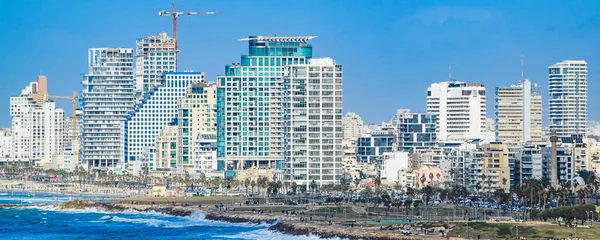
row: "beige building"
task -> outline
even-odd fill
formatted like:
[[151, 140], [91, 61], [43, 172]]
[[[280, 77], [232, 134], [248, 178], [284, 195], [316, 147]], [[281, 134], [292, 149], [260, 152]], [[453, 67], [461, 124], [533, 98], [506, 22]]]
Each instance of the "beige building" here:
[[177, 166], [177, 152], [178, 130], [177, 126], [165, 126], [160, 132], [156, 139], [156, 151], [154, 155], [154, 169], [158, 171], [173, 171]]
[[514, 85], [509, 87], [502, 87], [496, 88], [495, 114], [496, 116], [496, 139], [504, 143], [515, 144], [531, 141], [541, 141], [542, 137], [542, 98], [539, 87], [528, 80], [526, 79], [520, 81], [518, 85]]
[[348, 146], [352, 145], [363, 132], [363, 121], [359, 115], [353, 112], [348, 112], [343, 118], [343, 130], [344, 138], [343, 138], [345, 147], [346, 146]]
[[501, 188], [508, 192], [510, 185], [510, 179], [509, 156], [509, 150], [506, 144], [492, 143], [483, 146], [484, 150], [481, 160], [481, 171], [476, 176], [472, 176], [480, 186], [479, 191], [485, 194], [489, 193], [491, 194], [497, 189]]
[[236, 179], [243, 182], [247, 179], [252, 180], [256, 180], [260, 177], [268, 177], [266, 178], [272, 181], [275, 175], [274, 169], [270, 169], [258, 168], [254, 167], [252, 168], [243, 170], [239, 170], [237, 173]]
[[[195, 167], [194, 160], [194, 142], [203, 140], [200, 138], [201, 134], [216, 134], [216, 83], [212, 82], [200, 82], [189, 85], [185, 97], [179, 100], [178, 109], [178, 130], [177, 151], [177, 161], [178, 173], [185, 169], [190, 173], [197, 173], [201, 170]], [[208, 171], [210, 169], [204, 169]]]

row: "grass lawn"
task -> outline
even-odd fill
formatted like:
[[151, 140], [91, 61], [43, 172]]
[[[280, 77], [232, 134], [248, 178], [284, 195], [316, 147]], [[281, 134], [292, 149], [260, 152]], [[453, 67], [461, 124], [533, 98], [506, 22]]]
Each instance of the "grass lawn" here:
[[[569, 228], [562, 226], [545, 224], [525, 223], [495, 223], [473, 222], [469, 222], [468, 226], [469, 230], [469, 237], [474, 238], [480, 235], [482, 239], [515, 239], [517, 236], [516, 232], [517, 230], [515, 226], [519, 225], [518, 230], [520, 237], [526, 237], [528, 240], [531, 239], [568, 238], [574, 236], [574, 228]], [[600, 239], [600, 225], [590, 228], [577, 227], [577, 237], [585, 239]], [[455, 223], [456, 225], [450, 233], [450, 236], [455, 237], [466, 237], [466, 224], [462, 223]]]

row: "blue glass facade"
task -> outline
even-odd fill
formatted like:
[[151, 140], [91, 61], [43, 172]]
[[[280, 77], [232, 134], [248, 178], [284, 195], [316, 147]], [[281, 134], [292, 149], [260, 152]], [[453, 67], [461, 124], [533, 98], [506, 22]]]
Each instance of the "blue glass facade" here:
[[425, 150], [430, 149], [436, 146], [436, 129], [437, 115], [433, 114], [419, 113], [411, 113], [407, 110], [398, 110], [397, 113], [392, 120], [392, 124], [396, 127], [398, 134], [398, 150], [411, 153], [412, 154], [421, 150]]
[[284, 129], [283, 84], [281, 71], [284, 66], [294, 64], [305, 64], [312, 55], [312, 47], [306, 42], [313, 37], [268, 37], [252, 36], [244, 40], [249, 40], [249, 55], [241, 55], [241, 62], [225, 66], [225, 75], [217, 77], [219, 88], [217, 92], [217, 157], [220, 161], [224, 161], [226, 170], [246, 169], [251, 167], [268, 168], [280, 168], [284, 155], [283, 133]]
[[394, 146], [396, 142], [397, 138], [396, 134], [392, 131], [383, 131], [381, 132], [373, 132], [370, 136], [360, 137], [357, 140], [357, 162], [361, 162], [370, 163], [375, 162], [385, 152], [391, 152], [395, 151]]

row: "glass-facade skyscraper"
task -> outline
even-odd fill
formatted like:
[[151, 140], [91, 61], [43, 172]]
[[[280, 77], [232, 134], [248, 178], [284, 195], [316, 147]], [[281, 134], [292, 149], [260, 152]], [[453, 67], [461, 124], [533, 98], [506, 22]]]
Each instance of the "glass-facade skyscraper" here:
[[88, 64], [89, 72], [84, 75], [82, 83], [83, 87], [81, 101], [83, 112], [82, 116], [81, 161], [90, 169], [109, 169], [117, 167], [123, 162], [124, 150], [124, 126], [125, 118], [133, 108], [135, 101], [135, 90], [133, 60], [133, 48], [91, 48], [88, 52]]
[[582, 60], [566, 60], [549, 66], [549, 110], [550, 128], [556, 130], [558, 136], [565, 137], [569, 137], [573, 134], [586, 134], [587, 120], [587, 63]]
[[274, 36], [251, 36], [242, 40], [248, 41], [250, 54], [241, 56], [241, 62], [226, 66], [224, 75], [217, 78], [218, 85], [217, 94], [217, 154], [219, 170], [227, 170], [226, 177], [233, 177], [231, 170], [247, 169], [254, 167], [268, 169], [281, 169], [285, 151], [284, 147], [284, 95], [282, 75], [283, 66], [295, 64], [306, 64], [312, 56], [312, 46], [307, 43], [314, 36], [294, 36], [290, 37]]

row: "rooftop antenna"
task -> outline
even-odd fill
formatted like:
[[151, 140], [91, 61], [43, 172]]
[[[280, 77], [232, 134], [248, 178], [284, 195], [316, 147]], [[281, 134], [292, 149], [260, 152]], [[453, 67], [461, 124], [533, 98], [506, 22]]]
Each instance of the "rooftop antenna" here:
[[521, 56], [521, 78], [524, 79], [524, 57], [522, 53]]
[[449, 80], [452, 81], [453, 81], [452, 76], [452, 66], [450, 63], [449, 68]]

